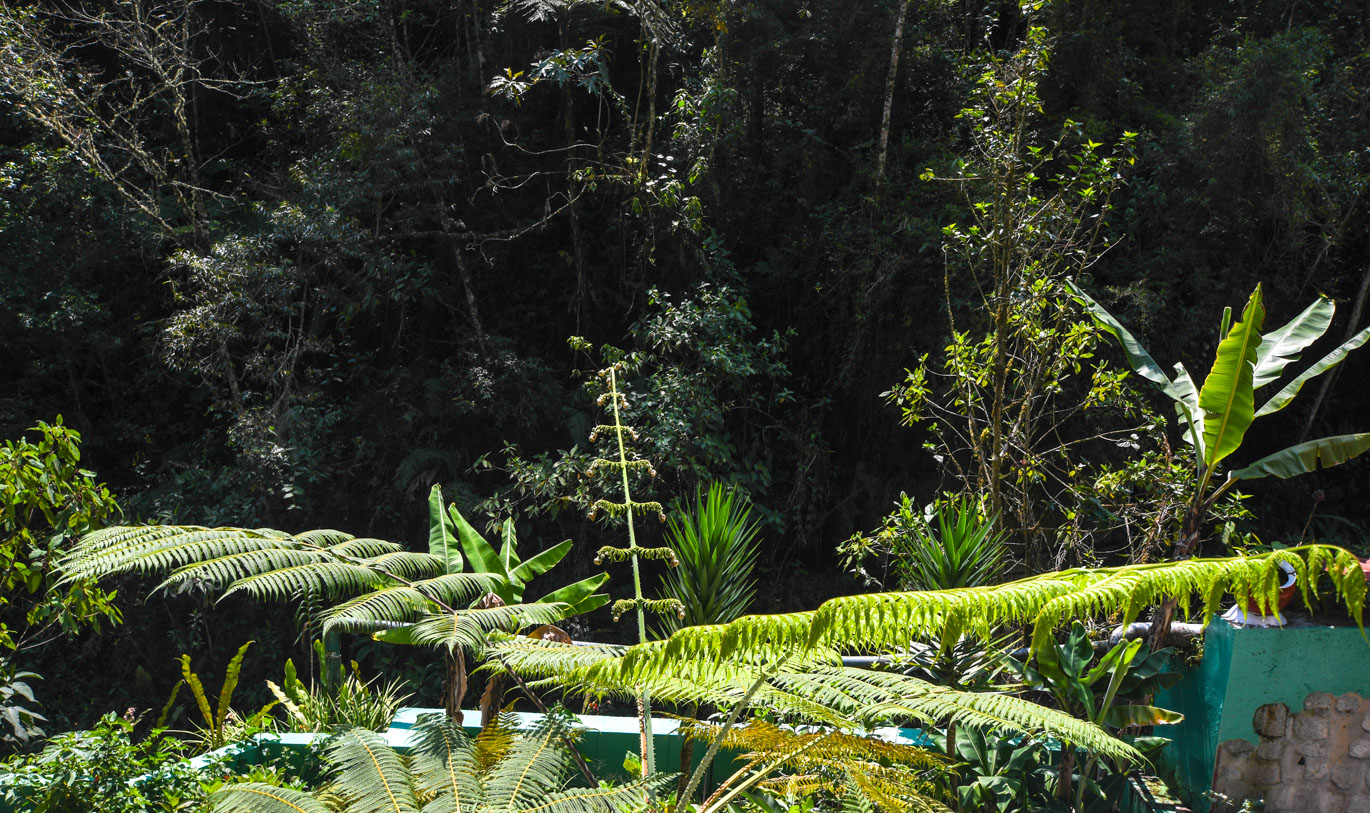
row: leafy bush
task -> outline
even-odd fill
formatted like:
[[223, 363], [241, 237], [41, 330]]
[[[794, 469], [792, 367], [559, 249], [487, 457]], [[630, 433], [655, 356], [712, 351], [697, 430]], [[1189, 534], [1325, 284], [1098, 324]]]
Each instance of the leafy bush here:
[[[218, 763], [198, 769], [182, 758], [181, 743], [157, 728], [141, 741], [132, 737], [136, 722], [108, 713], [92, 729], [61, 734], [51, 739], [41, 753], [13, 758], [0, 767], [0, 799], [11, 809], [43, 813], [144, 813], [148, 811], [177, 811], [198, 809], [210, 790], [224, 782], [213, 777], [224, 770]], [[258, 781], [300, 784], [271, 767], [253, 769], [251, 776]]]

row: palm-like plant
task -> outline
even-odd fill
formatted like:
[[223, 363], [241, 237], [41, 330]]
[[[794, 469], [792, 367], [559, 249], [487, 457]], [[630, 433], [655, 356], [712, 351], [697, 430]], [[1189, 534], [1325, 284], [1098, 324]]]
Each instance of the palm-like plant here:
[[911, 526], [911, 540], [893, 553], [898, 558], [894, 566], [901, 577], [901, 586], [913, 589], [930, 590], [977, 587], [1000, 581], [1007, 552], [1004, 533], [996, 530], [997, 517], [983, 517], [974, 499], [964, 494], [954, 498], [938, 500], [934, 505], [932, 517]]
[[355, 728], [336, 736], [327, 745], [324, 756], [333, 780], [327, 789], [315, 794], [256, 783], [245, 783], [227, 787], [211, 795], [211, 810], [217, 813], [485, 813], [616, 813], [640, 801], [647, 785], [662, 785], [672, 777], [655, 777], [615, 787], [565, 788], [572, 763], [570, 752], [559, 744], [570, 735], [569, 716], [563, 712], [546, 715], [526, 734], [514, 737], [512, 720], [502, 720], [472, 739], [461, 727], [438, 715], [425, 717], [416, 725], [410, 754], [401, 756], [380, 734]]
[[738, 492], [715, 482], [704, 492], [698, 491], [692, 513], [677, 505], [668, 519], [669, 546], [675, 553], [679, 564], [662, 575], [659, 595], [679, 601], [684, 615], [663, 615], [658, 624], [667, 635], [682, 627], [726, 623], [745, 613], [755, 594], [755, 584], [751, 579], [758, 546], [759, 523], [750, 520], [750, 505]]

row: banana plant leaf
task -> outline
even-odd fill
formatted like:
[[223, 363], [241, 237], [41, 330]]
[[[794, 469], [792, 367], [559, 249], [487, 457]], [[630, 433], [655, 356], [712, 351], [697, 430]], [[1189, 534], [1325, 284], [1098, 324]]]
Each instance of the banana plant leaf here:
[[593, 610], [605, 605], [609, 600], [609, 595], [595, 592], [608, 581], [609, 574], [599, 574], [553, 591], [538, 599], [535, 604], [563, 603], [570, 606], [570, 615], [579, 615]]
[[1106, 726], [1117, 729], [1139, 726], [1149, 726], [1178, 723], [1184, 719], [1184, 715], [1178, 712], [1149, 705], [1124, 705], [1111, 707], [1106, 713], [1103, 721]]
[[1229, 473], [1231, 479], [1246, 480], [1269, 476], [1285, 479], [1313, 471], [1320, 467], [1324, 468], [1340, 464], [1361, 454], [1370, 448], [1370, 433], [1361, 433], [1322, 438], [1295, 445], [1265, 457], [1243, 468]]
[[428, 502], [429, 520], [429, 553], [443, 560], [445, 567], [444, 574], [452, 574], [462, 572], [465, 567], [461, 551], [457, 541], [456, 528], [444, 509], [442, 492], [440, 486], [435, 484], [430, 491]]
[[1199, 406], [1204, 412], [1204, 465], [1211, 467], [1238, 449], [1255, 415], [1253, 386], [1254, 366], [1261, 340], [1261, 327], [1264, 317], [1261, 288], [1259, 284], [1251, 295], [1240, 319], [1231, 329], [1219, 345], [1213, 366], [1199, 393]]
[[1305, 383], [1339, 364], [1349, 353], [1365, 344], [1370, 338], [1370, 327], [1364, 329], [1325, 356], [1315, 364], [1281, 388], [1277, 393], [1264, 403], [1256, 413], [1257, 417], [1273, 413], [1283, 409], [1297, 394]]
[[1072, 281], [1066, 281], [1066, 286], [1076, 300], [1082, 304], [1102, 330], [1114, 336], [1118, 341], [1132, 368], [1141, 376], [1161, 386], [1164, 391], [1173, 398], [1178, 398], [1172, 382], [1161, 367], [1135, 337], [1111, 314], [1088, 295]]
[[1300, 353], [1324, 334], [1330, 325], [1335, 309], [1335, 303], [1325, 296], [1321, 296], [1294, 319], [1264, 336], [1258, 349], [1252, 388], [1257, 389], [1278, 379], [1287, 365], [1298, 360]]

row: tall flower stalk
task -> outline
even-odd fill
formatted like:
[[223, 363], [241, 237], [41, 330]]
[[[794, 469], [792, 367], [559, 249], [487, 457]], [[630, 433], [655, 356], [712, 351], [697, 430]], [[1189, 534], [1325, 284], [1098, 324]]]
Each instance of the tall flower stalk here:
[[[628, 544], [626, 548], [606, 546], [599, 549], [595, 562], [601, 565], [605, 560], [631, 563], [633, 582], [633, 598], [615, 601], [612, 610], [616, 621], [629, 611], [635, 613], [639, 643], [648, 642], [646, 612], [684, 614], [683, 605], [676, 599], [653, 600], [643, 597], [640, 560], [666, 560], [673, 566], [678, 563], [675, 551], [669, 547], [643, 547], [636, 542], [635, 515], [654, 511], [664, 523], [665, 515], [662, 505], [654, 501], [638, 502], [633, 500], [629, 475], [631, 471], [644, 472], [655, 478], [656, 471], [650, 460], [638, 457], [630, 459], [628, 438], [637, 440], [637, 432], [623, 422], [622, 413], [627, 404], [625, 396], [617, 390], [616, 374], [622, 365], [615, 364], [597, 374], [608, 388], [598, 399], [599, 406], [610, 404], [613, 423], [594, 427], [589, 439], [594, 442], [603, 434], [610, 434], [616, 458], [595, 458], [590, 465], [589, 473], [592, 477], [601, 470], [614, 471], [621, 487], [622, 502], [599, 499], [591, 507], [589, 518], [595, 520], [601, 511], [611, 517], [622, 517], [627, 525]], [[642, 738], [643, 776], [656, 774], [650, 691], [641, 685], [637, 690]]]

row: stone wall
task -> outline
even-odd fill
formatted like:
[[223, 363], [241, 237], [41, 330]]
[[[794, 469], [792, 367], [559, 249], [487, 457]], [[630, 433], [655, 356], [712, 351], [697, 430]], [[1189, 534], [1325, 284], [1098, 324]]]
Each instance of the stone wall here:
[[1258, 707], [1252, 724], [1261, 741], [1257, 746], [1244, 739], [1232, 739], [1219, 744], [1214, 775], [1214, 790], [1232, 802], [1213, 805], [1215, 813], [1231, 812], [1244, 800], [1264, 800], [1268, 813], [1370, 813], [1370, 701], [1353, 692], [1335, 696], [1321, 691], [1306, 696], [1302, 711], [1292, 713], [1284, 703], [1272, 703]]

